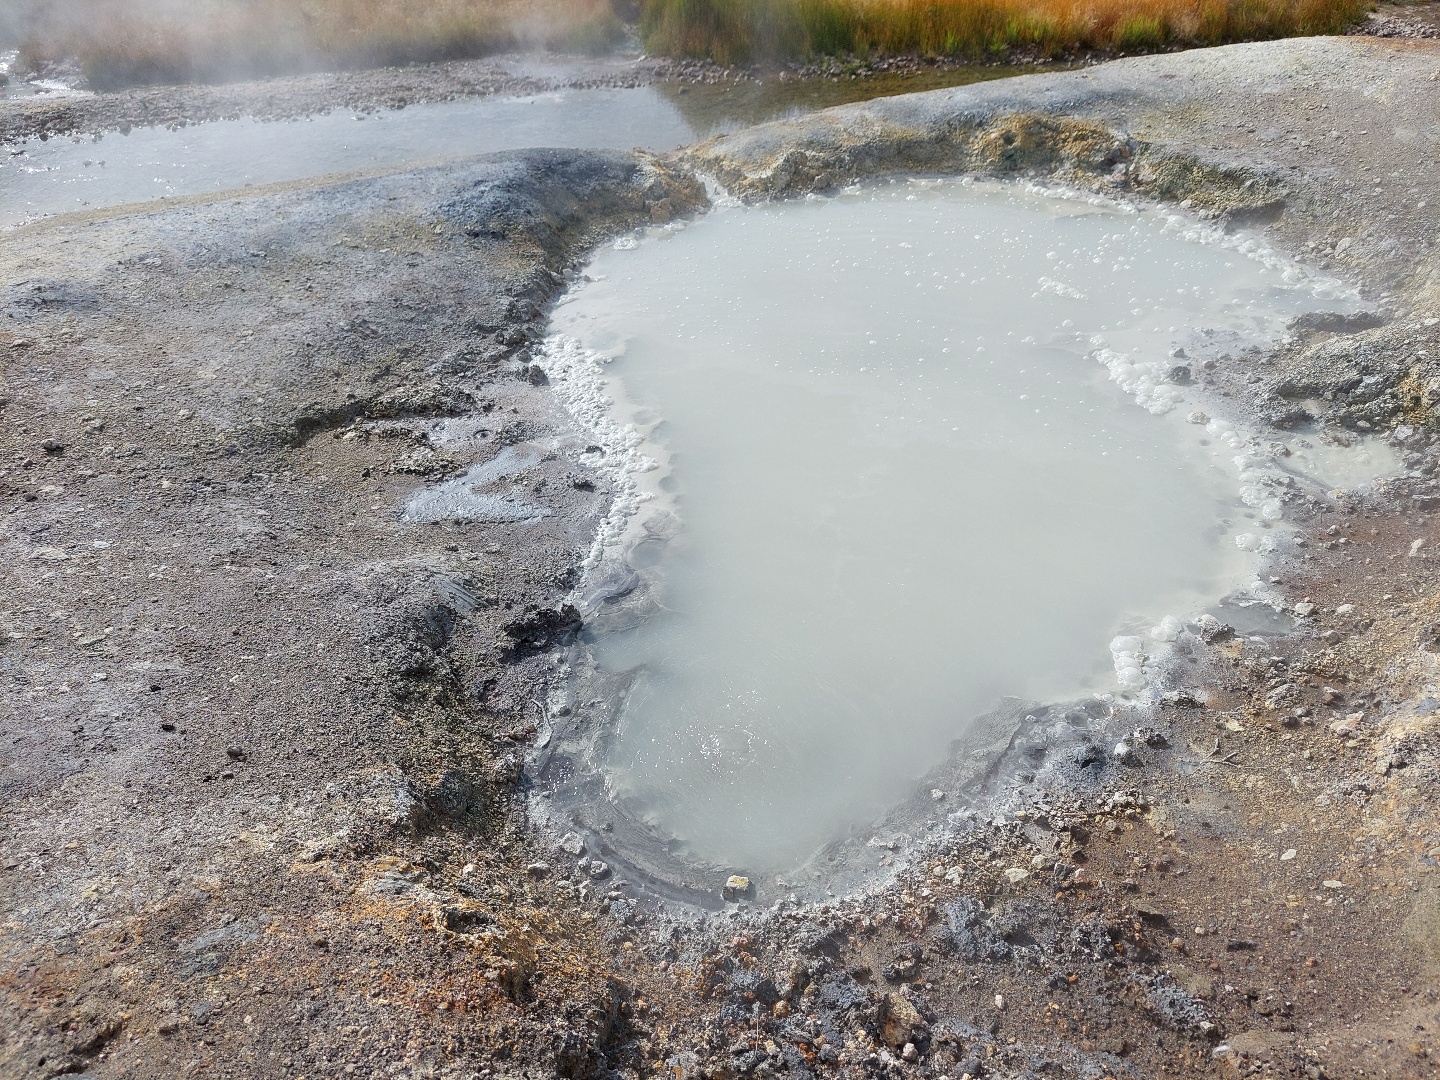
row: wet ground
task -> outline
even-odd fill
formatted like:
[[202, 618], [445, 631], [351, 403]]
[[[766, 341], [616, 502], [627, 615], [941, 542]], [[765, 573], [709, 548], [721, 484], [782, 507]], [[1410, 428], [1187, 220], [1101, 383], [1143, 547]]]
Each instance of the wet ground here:
[[[1274, 43], [1167, 56], [863, 106], [737, 135], [663, 162], [642, 155], [540, 154], [23, 226], [3, 248], [5, 586], [2, 1014], [4, 1075], [779, 1076], [1429, 1076], [1436, 1051], [1435, 868], [1440, 847], [1434, 622], [1440, 307], [1433, 288], [1435, 45], [1348, 40]], [[1183, 206], [1222, 227], [1261, 229], [1270, 244], [1357, 285], [1379, 319], [1316, 321], [1282, 350], [1201, 373], [1195, 390], [1260, 431], [1388, 439], [1405, 472], [1374, 493], [1286, 497], [1300, 537], [1276, 553], [1266, 581], [1294, 633], [1196, 620], [1181, 629], [1175, 662], [1147, 667], [1156, 698], [997, 714], [885, 819], [817, 857], [815, 872], [866, 864], [895, 877], [818, 905], [642, 905], [598, 839], [537, 831], [524, 801], [529, 749], [546, 725], [544, 690], [578, 626], [565, 605], [612, 494], [584, 460], [591, 441], [545, 387], [532, 355], [550, 303], [596, 242], [700, 207], [691, 166], [719, 175], [737, 195], [800, 194], [887, 172], [1027, 174]], [[534, 464], [494, 476], [493, 496], [549, 510], [539, 519], [422, 524], [401, 515], [414, 494], [514, 448], [534, 450]]]

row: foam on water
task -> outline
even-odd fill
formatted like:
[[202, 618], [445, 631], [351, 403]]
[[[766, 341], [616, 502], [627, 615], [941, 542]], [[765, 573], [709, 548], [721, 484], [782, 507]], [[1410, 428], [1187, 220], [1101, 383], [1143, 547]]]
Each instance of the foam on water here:
[[541, 364], [595, 440], [618, 494], [590, 564], [592, 578], [625, 561], [646, 580], [644, 618], [619, 617], [582, 584], [591, 636], [577, 678], [625, 688], [617, 708], [576, 695], [615, 725], [601, 764], [611, 798], [691, 857], [756, 870], [788, 868], [841, 828], [865, 822], [906, 791], [972, 719], [1009, 695], [1043, 699], [1089, 692], [1140, 692], [1188, 618], [1254, 574], [1256, 555], [1282, 527], [1286, 498], [1324, 489], [1337, 462], [1352, 483], [1389, 467], [1381, 448], [1358, 456], [1296, 438], [1278, 449], [1229, 422], [1200, 415], [1188, 380], [1208, 358], [1272, 344], [1304, 310], [1354, 308], [1355, 298], [1249, 242], [1158, 212], [1000, 185], [928, 181], [855, 189], [837, 197], [727, 210], [603, 250], [557, 312]]

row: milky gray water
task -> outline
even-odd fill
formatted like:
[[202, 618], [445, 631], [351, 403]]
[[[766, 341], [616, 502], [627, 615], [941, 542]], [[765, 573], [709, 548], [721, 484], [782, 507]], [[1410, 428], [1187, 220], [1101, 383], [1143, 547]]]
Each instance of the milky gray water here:
[[[176, 128], [150, 127], [96, 136], [28, 140], [0, 148], [0, 229], [52, 215], [369, 170], [426, 165], [477, 154], [536, 147], [670, 150], [723, 130], [860, 98], [1015, 75], [1023, 69], [982, 66], [907, 78], [874, 78], [855, 83], [826, 80], [768, 80], [711, 86], [665, 83], [635, 88], [562, 89], [524, 96], [493, 96], [412, 105], [404, 109], [363, 112], [344, 110], [281, 122], [248, 118], [213, 121]], [[516, 74], [557, 81], [575, 73], [574, 62], [561, 58], [519, 57], [511, 65]], [[2, 89], [5, 96], [76, 95], [60, 84], [14, 80]], [[0, 53], [0, 75], [15, 56]]]
[[361, 114], [346, 110], [294, 120], [263, 122], [248, 118], [201, 123], [177, 129], [140, 128], [99, 138], [32, 140], [0, 150], [0, 229], [48, 215], [372, 169], [422, 165], [471, 155], [532, 147], [570, 147], [600, 149], [670, 149], [693, 141], [695, 135], [677, 108], [652, 88], [630, 89], [576, 89], [523, 97], [487, 97], [413, 106], [404, 110]]
[[[640, 620], [591, 612], [590, 663], [632, 680], [602, 767], [612, 798], [693, 857], [753, 870], [788, 868], [841, 829], [867, 821], [907, 791], [973, 718], [1009, 695], [1039, 699], [1141, 688], [1140, 666], [1165, 652], [1165, 616], [1191, 616], [1255, 571], [1247, 553], [1284, 524], [1265, 470], [1320, 471], [1323, 455], [1298, 438], [1284, 463], [1256, 460], [1242, 430], [1192, 415], [1191, 391], [1167, 379], [1173, 368], [1276, 339], [1295, 314], [1347, 303], [1277, 264], [1250, 257], [1198, 226], [1161, 215], [965, 182], [897, 182], [829, 198], [728, 210], [603, 251], [555, 315], [547, 360], [560, 393], [593, 422], [597, 385], [612, 399], [608, 452], [625, 505], [639, 508], [608, 535], [608, 560], [624, 550], [650, 580], [655, 611]], [[1351, 478], [1373, 475], [1374, 461], [1354, 459]]]

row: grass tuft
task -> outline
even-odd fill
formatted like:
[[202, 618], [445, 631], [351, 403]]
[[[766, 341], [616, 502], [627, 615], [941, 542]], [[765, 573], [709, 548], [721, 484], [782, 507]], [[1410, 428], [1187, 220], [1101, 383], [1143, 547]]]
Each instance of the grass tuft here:
[[1079, 51], [1138, 51], [1300, 35], [1340, 33], [1364, 16], [1367, 0], [646, 0], [641, 22], [641, 34], [649, 51], [675, 56], [707, 58], [726, 64], [810, 59], [821, 56], [899, 54], [984, 60], [1020, 48], [1051, 57]]

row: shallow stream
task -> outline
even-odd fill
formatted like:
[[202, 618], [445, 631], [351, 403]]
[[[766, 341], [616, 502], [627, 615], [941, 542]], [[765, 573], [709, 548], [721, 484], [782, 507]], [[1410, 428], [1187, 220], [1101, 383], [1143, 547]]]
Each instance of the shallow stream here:
[[786, 870], [842, 829], [865, 822], [903, 795], [976, 716], [1011, 695], [1034, 700], [1139, 690], [1179, 624], [1254, 576], [1253, 554], [1282, 530], [1286, 494], [1365, 480], [1388, 465], [1383, 452], [1320, 447], [1296, 437], [1278, 457], [1229, 423], [1197, 415], [1190, 394], [1207, 358], [1272, 345], [1300, 312], [1353, 306], [1343, 291], [1185, 218], [1009, 186], [912, 180], [853, 190], [836, 197], [726, 210], [605, 249], [555, 314], [545, 363], [563, 399], [600, 431], [620, 513], [595, 554], [592, 581], [613, 581], [624, 563], [644, 582], [620, 598], [591, 590], [588, 643], [572, 691], [581, 730], [611, 725], [600, 766], [610, 798], [682, 856], [754, 871]]
[[[769, 80], [713, 85], [664, 82], [637, 88], [564, 89], [524, 96], [492, 96], [412, 105], [402, 110], [359, 112], [345, 109], [295, 120], [263, 121], [247, 118], [214, 121], [175, 128], [150, 127], [99, 136], [31, 140], [0, 148], [0, 230], [50, 215], [341, 174], [424, 165], [479, 154], [536, 147], [669, 150], [739, 126], [860, 99], [1011, 76], [1026, 69], [977, 67], [870, 79]], [[517, 75], [563, 82], [566, 64], [534, 60], [517, 67]], [[15, 81], [6, 93], [34, 92], [30, 84]], [[45, 93], [64, 94], [64, 87], [41, 87]]]

